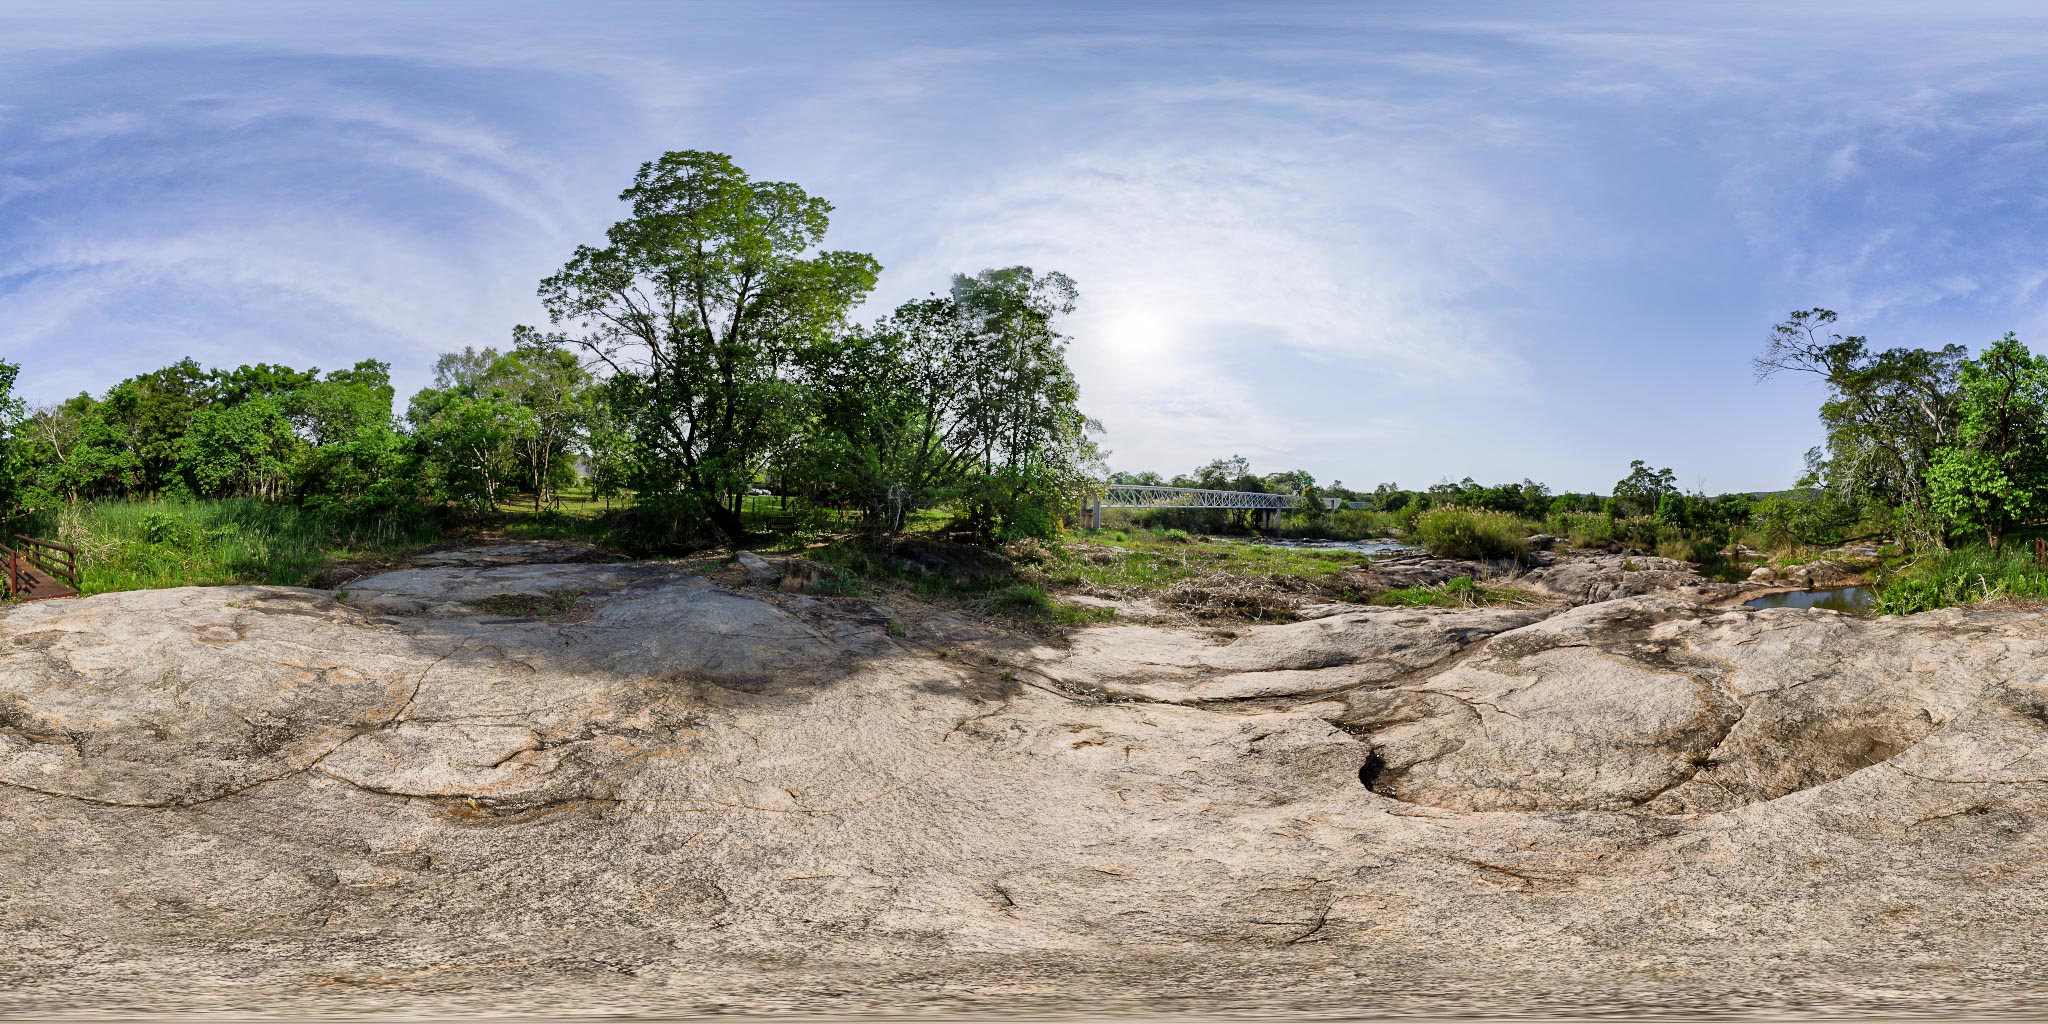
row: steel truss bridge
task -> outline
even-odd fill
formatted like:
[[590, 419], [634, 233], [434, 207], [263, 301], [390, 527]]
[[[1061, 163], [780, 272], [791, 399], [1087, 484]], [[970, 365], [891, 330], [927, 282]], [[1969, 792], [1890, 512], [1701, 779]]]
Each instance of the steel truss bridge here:
[[[1088, 520], [1091, 527], [1100, 529], [1103, 510], [1109, 508], [1154, 509], [1217, 509], [1258, 511], [1261, 526], [1277, 527], [1281, 513], [1298, 505], [1301, 496], [1292, 493], [1282, 494], [1163, 486], [1109, 483], [1104, 485], [1101, 494], [1088, 510]], [[1325, 498], [1320, 500], [1326, 510], [1333, 511], [1343, 505], [1339, 499]]]

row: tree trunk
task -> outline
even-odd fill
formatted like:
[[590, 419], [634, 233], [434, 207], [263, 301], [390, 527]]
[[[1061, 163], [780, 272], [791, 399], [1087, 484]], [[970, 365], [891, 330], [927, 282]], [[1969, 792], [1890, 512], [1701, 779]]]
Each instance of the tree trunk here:
[[707, 506], [709, 517], [713, 523], [728, 539], [736, 548], [745, 542], [746, 535], [741, 516], [721, 502], [714, 502]]

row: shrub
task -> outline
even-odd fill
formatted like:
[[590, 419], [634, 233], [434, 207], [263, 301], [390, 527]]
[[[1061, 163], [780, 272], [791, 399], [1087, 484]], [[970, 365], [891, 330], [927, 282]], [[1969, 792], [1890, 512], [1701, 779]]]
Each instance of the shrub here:
[[1546, 521], [1545, 528], [1547, 532], [1566, 539], [1568, 546], [1575, 548], [1603, 547], [1613, 540], [1611, 522], [1604, 514], [1584, 511], [1566, 511], [1552, 514]]
[[1512, 514], [1448, 506], [1432, 509], [1415, 517], [1413, 535], [1432, 555], [1442, 558], [1519, 558], [1526, 554], [1526, 537], [1530, 531], [1527, 523]]
[[163, 510], [151, 510], [139, 522], [144, 541], [152, 544], [169, 542], [177, 538], [180, 532], [180, 523], [178, 518]]
[[1429, 511], [1429, 507], [1419, 502], [1414, 502], [1405, 505], [1394, 513], [1393, 524], [1403, 537], [1412, 536], [1416, 521], [1425, 513]]
[[1161, 539], [1167, 542], [1184, 544], [1192, 542], [1192, 537], [1187, 531], [1179, 529], [1168, 529], [1161, 534]]

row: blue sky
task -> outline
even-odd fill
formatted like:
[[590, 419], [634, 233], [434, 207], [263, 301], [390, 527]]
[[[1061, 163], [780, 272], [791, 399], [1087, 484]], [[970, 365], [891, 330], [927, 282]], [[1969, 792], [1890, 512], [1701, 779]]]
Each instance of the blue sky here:
[[392, 362], [403, 396], [422, 385], [438, 351], [506, 342], [513, 324], [539, 322], [534, 285], [620, 214], [615, 197], [639, 162], [670, 148], [723, 150], [757, 177], [795, 181], [837, 205], [829, 244], [875, 253], [886, 269], [865, 316], [944, 285], [949, 273], [1017, 263], [1069, 272], [1083, 291], [1070, 353], [1115, 468], [1181, 471], [1228, 453], [1354, 485], [1538, 478], [1560, 489], [1605, 489], [1640, 457], [1710, 491], [1785, 487], [1818, 437], [1811, 384], [1750, 378], [1767, 329], [1792, 309], [1824, 304], [1881, 345], [1987, 344], [2008, 329], [2042, 342], [2048, 310], [2048, 18], [2022, 5], [1770, 5], [1152, 4], [33, 4], [0, 0], [0, 357], [21, 362], [28, 397], [50, 401], [191, 355], [209, 365], [267, 361], [335, 368], [369, 356]]

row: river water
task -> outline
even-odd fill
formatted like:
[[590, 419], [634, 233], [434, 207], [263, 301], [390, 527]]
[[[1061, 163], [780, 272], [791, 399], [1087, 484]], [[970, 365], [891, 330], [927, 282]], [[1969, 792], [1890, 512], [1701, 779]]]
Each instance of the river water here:
[[1839, 588], [1778, 593], [1755, 598], [1745, 602], [1744, 607], [1756, 609], [1777, 608], [1818, 608], [1860, 615], [1869, 614], [1875, 605], [1876, 593], [1865, 585]]

